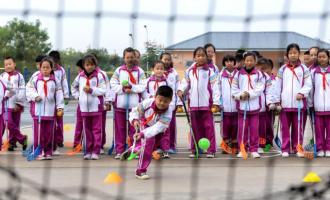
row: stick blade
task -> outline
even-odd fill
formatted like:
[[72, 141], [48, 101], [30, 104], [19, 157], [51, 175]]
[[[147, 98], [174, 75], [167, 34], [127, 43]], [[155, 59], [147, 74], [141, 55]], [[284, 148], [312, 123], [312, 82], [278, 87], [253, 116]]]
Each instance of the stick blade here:
[[247, 152], [246, 152], [244, 143], [241, 143], [240, 146], [240, 151], [242, 155], [244, 160], [246, 160], [248, 156], [247, 157]]

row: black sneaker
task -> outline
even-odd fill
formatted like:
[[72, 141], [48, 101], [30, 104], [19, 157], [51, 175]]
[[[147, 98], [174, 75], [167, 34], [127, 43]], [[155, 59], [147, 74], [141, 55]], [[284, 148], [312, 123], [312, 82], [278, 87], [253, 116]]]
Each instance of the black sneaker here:
[[118, 158], [122, 161], [127, 160], [127, 159], [130, 155], [130, 152], [128, 148], [126, 151], [121, 154], [120, 153], [120, 158]]
[[8, 148], [8, 151], [15, 151], [15, 146], [11, 144], [10, 144]]
[[61, 148], [65, 146], [64, 145], [63, 143], [59, 143], [58, 146], [59, 147]]
[[26, 135], [23, 143], [22, 146], [23, 151], [25, 151], [27, 149], [28, 143], [28, 136]]

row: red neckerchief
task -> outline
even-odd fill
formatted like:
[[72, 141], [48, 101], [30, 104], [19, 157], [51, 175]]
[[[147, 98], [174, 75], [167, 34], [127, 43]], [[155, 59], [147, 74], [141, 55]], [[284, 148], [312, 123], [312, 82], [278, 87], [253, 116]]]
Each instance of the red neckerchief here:
[[11, 72], [7, 72], [8, 76], [8, 81], [12, 80], [11, 79], [11, 76], [13, 76], [17, 74], [17, 72], [15, 70]]
[[330, 66], [329, 65], [326, 72], [322, 72], [322, 69], [319, 65], [317, 68], [316, 66], [316, 71], [322, 75], [322, 85], [324, 90], [326, 90], [326, 85], [328, 85], [326, 78], [327, 73], [329, 73]]
[[197, 63], [195, 63], [192, 70], [193, 70], [193, 74], [196, 78], [198, 81], [198, 77], [197, 70], [198, 68], [201, 67], [204, 69], [208, 69], [209, 68], [207, 63], [203, 65], [202, 66], [197, 66]]
[[252, 72], [256, 69], [253, 69], [249, 74], [246, 70], [245, 67], [243, 68], [246, 73], [248, 77], [248, 88], [251, 87], [249, 88], [254, 89], [252, 83], [251, 76]]
[[122, 68], [122, 70], [128, 71], [127, 72], [129, 76], [129, 79], [132, 84], [137, 84], [137, 82], [134, 77], [132, 73], [132, 72], [136, 70], [134, 68], [137, 66], [133, 66], [131, 69], [128, 69], [128, 68], [125, 64]]
[[151, 106], [151, 109], [153, 109], [153, 113], [144, 120], [143, 125], [144, 126], [148, 124], [155, 116], [157, 114], [159, 115], [166, 112], [167, 109], [161, 110], [157, 108], [155, 101], [154, 101]]
[[169, 67], [164, 73], [165, 77], [167, 78], [169, 74], [173, 72], [173, 68], [171, 67]]
[[301, 63], [299, 59], [296, 64], [293, 64], [289, 62], [290, 63], [286, 64], [287, 68], [290, 69], [290, 70], [297, 79], [299, 83], [300, 82], [298, 77], [295, 71], [294, 70], [295, 68], [301, 65]]

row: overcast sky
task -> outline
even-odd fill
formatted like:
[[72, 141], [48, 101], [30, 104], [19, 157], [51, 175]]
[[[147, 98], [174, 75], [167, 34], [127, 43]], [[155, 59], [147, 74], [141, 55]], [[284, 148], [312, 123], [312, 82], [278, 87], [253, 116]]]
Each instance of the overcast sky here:
[[[208, 31], [294, 31], [315, 38], [319, 38], [330, 43], [330, 0], [213, 0], [99, 0], [0, 0], [0, 25], [4, 25], [15, 17], [31, 21], [40, 20], [43, 28], [47, 30], [54, 49], [60, 49], [71, 48], [84, 50], [88, 47], [106, 47], [110, 53], [121, 53], [124, 48], [133, 44], [129, 34], [133, 33], [135, 47], [144, 52], [144, 43], [147, 39], [147, 32], [143, 25], [147, 26], [149, 40], [167, 46], [201, 34]], [[56, 29], [61, 22], [54, 15], [60, 10], [64, 11], [61, 31]], [[288, 23], [281, 23], [280, 15], [285, 12], [289, 13]], [[96, 10], [101, 10], [102, 16], [98, 26], [94, 17]], [[252, 13], [253, 17], [250, 25], [245, 27], [244, 18]], [[173, 26], [169, 26], [168, 19], [174, 12], [176, 16]], [[208, 27], [206, 25], [206, 17], [211, 14], [215, 16]], [[138, 18], [134, 21], [130, 19], [132, 11], [137, 11]], [[25, 8], [29, 8], [30, 13], [25, 19], [22, 14]], [[322, 22], [318, 17], [325, 12], [329, 14]], [[96, 34], [94, 27], [98, 27]]]

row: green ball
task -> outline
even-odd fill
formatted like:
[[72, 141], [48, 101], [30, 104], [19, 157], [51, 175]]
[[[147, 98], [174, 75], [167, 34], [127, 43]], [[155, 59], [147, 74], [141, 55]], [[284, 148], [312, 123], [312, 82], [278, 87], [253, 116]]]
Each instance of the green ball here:
[[128, 80], [123, 80], [122, 83], [123, 86], [127, 86], [129, 84]]
[[205, 151], [210, 147], [210, 141], [206, 138], [201, 138], [198, 143], [199, 148]]

